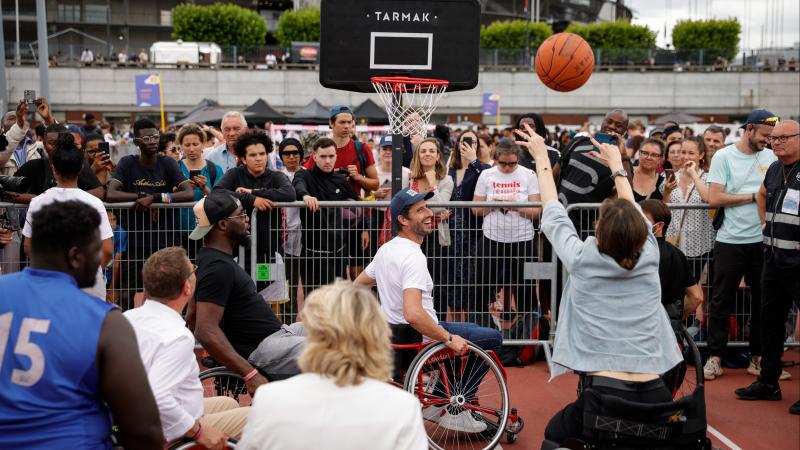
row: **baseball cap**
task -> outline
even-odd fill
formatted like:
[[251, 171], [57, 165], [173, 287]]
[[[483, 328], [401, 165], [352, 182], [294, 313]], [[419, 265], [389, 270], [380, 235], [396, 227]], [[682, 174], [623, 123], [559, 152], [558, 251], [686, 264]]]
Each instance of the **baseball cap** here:
[[652, 138], [654, 134], [662, 134], [663, 136], [664, 130], [664, 129], [660, 127], [655, 127], [657, 128], [653, 128], [650, 132], [648, 136]]
[[758, 109], [752, 111], [747, 117], [746, 121], [739, 128], [745, 128], [749, 124], [760, 125], [764, 124], [772, 126], [776, 125], [779, 119], [776, 115], [766, 110], [762, 109]]
[[390, 205], [390, 210], [392, 223], [396, 222], [398, 216], [414, 204], [424, 200], [428, 200], [435, 194], [431, 191], [424, 193], [419, 193], [412, 189], [407, 189], [399, 192], [393, 196]]
[[348, 113], [354, 116], [354, 114], [351, 108], [347, 106], [343, 105], [336, 105], [331, 108], [330, 113], [330, 118], [333, 119], [339, 114], [342, 113]]
[[393, 136], [388, 135], [383, 137], [382, 137], [380, 141], [379, 147], [385, 147], [389, 146], [389, 147], [393, 146], [392, 137]]
[[218, 222], [230, 216], [235, 210], [241, 206], [240, 201], [233, 196], [230, 191], [222, 190], [214, 190], [194, 205], [193, 210], [197, 222], [196, 226], [189, 236], [189, 239], [196, 240], [202, 239], [213, 227]]

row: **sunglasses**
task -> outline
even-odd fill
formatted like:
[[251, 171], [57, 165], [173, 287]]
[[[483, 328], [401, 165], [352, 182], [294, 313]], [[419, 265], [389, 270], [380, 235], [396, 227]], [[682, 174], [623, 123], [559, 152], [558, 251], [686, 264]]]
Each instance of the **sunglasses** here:
[[772, 126], [776, 125], [779, 120], [779, 117], [769, 117], [771, 118], [767, 118], [760, 122], [763, 123], [761, 124]]
[[497, 164], [501, 166], [509, 168], [517, 166], [518, 162], [519, 161], [511, 162], [497, 161]]
[[172, 146], [168, 151], [171, 153], [176, 154], [180, 151], [179, 150], [177, 146]]
[[300, 151], [285, 151], [281, 154], [284, 156], [298, 156], [300, 155]]

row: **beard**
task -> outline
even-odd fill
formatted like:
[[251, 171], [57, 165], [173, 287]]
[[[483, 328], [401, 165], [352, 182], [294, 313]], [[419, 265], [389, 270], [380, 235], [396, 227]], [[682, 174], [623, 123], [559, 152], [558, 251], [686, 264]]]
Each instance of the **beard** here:
[[749, 138], [751, 139], [748, 139], [748, 145], [750, 149], [754, 152], [759, 152], [763, 150], [766, 146], [759, 148], [753, 138]]
[[242, 247], [250, 249], [249, 248], [251, 247], [252, 239], [250, 235], [248, 234], [244, 234], [244, 235], [240, 237], [237, 244]]

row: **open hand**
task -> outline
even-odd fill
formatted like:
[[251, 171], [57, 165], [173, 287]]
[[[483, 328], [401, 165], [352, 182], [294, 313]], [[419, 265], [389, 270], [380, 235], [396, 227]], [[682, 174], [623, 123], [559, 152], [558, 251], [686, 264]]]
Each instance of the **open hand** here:
[[594, 137], [590, 137], [590, 140], [594, 146], [600, 149], [599, 155], [596, 151], [589, 152], [589, 155], [598, 159], [605, 165], [609, 167], [622, 168], [622, 159], [620, 150], [618, 146], [610, 144], [602, 144], [596, 141]]
[[527, 149], [528, 151], [534, 158], [539, 157], [547, 158], [547, 150], [544, 138], [540, 136], [531, 128], [529, 124], [525, 123], [523, 124], [525, 131], [517, 129], [513, 130], [515, 134], [521, 138], [521, 140], [514, 141], [519, 145]]

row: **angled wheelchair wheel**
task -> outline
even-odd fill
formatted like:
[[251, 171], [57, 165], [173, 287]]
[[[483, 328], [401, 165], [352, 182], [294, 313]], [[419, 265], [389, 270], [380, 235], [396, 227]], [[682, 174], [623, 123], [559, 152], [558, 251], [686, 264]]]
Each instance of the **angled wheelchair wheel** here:
[[680, 333], [676, 333], [683, 357], [683, 361], [673, 370], [675, 378], [668, 387], [672, 389], [673, 395], [673, 399], [678, 400], [694, 393], [698, 386], [704, 383], [702, 368], [702, 362], [699, 351], [690, 334], [686, 328], [682, 327]]
[[238, 402], [240, 406], [250, 406], [252, 399], [248, 392], [246, 384], [242, 378], [238, 373], [232, 371], [225, 367], [216, 367], [203, 371], [199, 374], [199, 378], [203, 387], [203, 396], [206, 398], [210, 397], [223, 396], [231, 397]]
[[[195, 441], [186, 439], [188, 440], [182, 440], [171, 445], [166, 448], [166, 450], [200, 450], [206, 448], [199, 445]], [[227, 449], [236, 449], [236, 440], [232, 439], [229, 439], [224, 448]]]
[[509, 397], [504, 370], [493, 353], [489, 353], [470, 343], [467, 354], [457, 356], [443, 344], [438, 343], [430, 345], [421, 351], [412, 362], [406, 374], [404, 389], [416, 396], [422, 405], [422, 412], [430, 447], [434, 449], [491, 449], [497, 445], [505, 433], [509, 417]]

